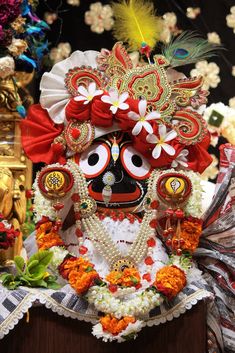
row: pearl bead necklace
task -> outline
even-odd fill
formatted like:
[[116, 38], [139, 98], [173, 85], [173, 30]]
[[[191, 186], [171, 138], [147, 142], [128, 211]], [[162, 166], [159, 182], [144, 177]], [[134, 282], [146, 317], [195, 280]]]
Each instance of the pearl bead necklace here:
[[[89, 213], [80, 220], [76, 220], [76, 226], [81, 228], [81, 225], [87, 234], [100, 254], [112, 268], [118, 260], [127, 260], [135, 266], [143, 260], [147, 253], [148, 249], [147, 240], [154, 236], [154, 229], [150, 227], [150, 222], [154, 217], [156, 211], [149, 207], [145, 207], [145, 213], [138, 234], [130, 248], [126, 256], [123, 256], [117, 246], [113, 241], [110, 235], [94, 212]], [[67, 165], [74, 177], [75, 183], [74, 188], [79, 195], [81, 200], [89, 199], [95, 202], [89, 195], [85, 177], [79, 166], [69, 159]], [[150, 197], [155, 193], [153, 188], [156, 177], [156, 173], [154, 170], [148, 182], [148, 187], [147, 196]], [[77, 212], [81, 211], [81, 202], [74, 202], [74, 211]], [[81, 237], [79, 240], [79, 245], [83, 244]]]

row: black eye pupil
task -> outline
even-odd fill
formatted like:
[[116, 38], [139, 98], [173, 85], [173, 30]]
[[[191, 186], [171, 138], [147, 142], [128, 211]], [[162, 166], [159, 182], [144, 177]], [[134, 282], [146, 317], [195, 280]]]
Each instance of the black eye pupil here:
[[143, 162], [140, 156], [136, 155], [134, 155], [131, 157], [133, 165], [137, 167], [141, 167], [143, 163]]
[[96, 153], [92, 153], [88, 158], [88, 164], [91, 166], [93, 166], [97, 164], [99, 160], [99, 155]]

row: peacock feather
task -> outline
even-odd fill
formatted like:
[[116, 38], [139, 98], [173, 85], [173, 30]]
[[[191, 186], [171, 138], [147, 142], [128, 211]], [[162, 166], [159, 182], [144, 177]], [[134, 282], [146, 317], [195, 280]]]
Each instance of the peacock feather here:
[[171, 67], [175, 67], [195, 63], [199, 61], [207, 59], [213, 56], [217, 55], [217, 50], [222, 49], [222, 46], [210, 43], [205, 39], [201, 38], [197, 33], [193, 32], [185, 31], [176, 38], [172, 39], [170, 43], [164, 46], [162, 50], [163, 55], [167, 58], [169, 62]]
[[155, 15], [154, 7], [153, 4], [147, 1], [139, 0], [122, 0], [124, 1], [112, 3], [112, 7], [114, 12], [115, 22], [113, 32], [114, 35], [117, 40], [128, 43], [130, 51], [139, 50], [144, 44], [149, 46], [150, 48], [154, 48], [156, 44], [159, 39], [159, 35], [162, 28], [162, 20]]

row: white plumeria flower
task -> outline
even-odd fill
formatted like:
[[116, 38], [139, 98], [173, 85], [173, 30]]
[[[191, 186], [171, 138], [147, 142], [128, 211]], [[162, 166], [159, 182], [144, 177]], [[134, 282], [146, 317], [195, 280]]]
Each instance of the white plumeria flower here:
[[88, 86], [87, 90], [83, 85], [79, 86], [77, 90], [80, 95], [77, 96], [73, 99], [76, 101], [84, 101], [83, 105], [84, 104], [87, 104], [91, 102], [94, 97], [102, 94], [104, 92], [101, 90], [97, 90], [96, 88], [96, 84], [95, 82], [91, 82]]
[[168, 142], [174, 139], [177, 135], [176, 131], [172, 130], [167, 133], [166, 130], [166, 126], [164, 125], [159, 125], [159, 134], [160, 138], [153, 134], [149, 134], [146, 138], [147, 142], [151, 143], [152, 144], [156, 144], [156, 145], [152, 152], [152, 155], [154, 159], [158, 159], [160, 157], [162, 149], [169, 155], [172, 156], [175, 154], [175, 149], [166, 142]]
[[187, 157], [189, 153], [189, 151], [187, 150], [182, 150], [176, 158], [171, 164], [171, 167], [175, 168], [180, 165], [184, 167], [188, 167], [187, 160], [186, 156]]
[[125, 110], [129, 108], [129, 105], [126, 103], [125, 102], [129, 95], [127, 92], [122, 93], [119, 97], [118, 92], [116, 89], [112, 88], [110, 88], [108, 93], [110, 94], [108, 95], [103, 95], [101, 98], [102, 101], [111, 105], [110, 109], [114, 115], [116, 113], [118, 109]]
[[151, 112], [146, 115], [147, 101], [145, 100], [140, 100], [138, 104], [139, 114], [135, 112], [131, 111], [128, 113], [128, 117], [133, 120], [137, 122], [132, 130], [132, 135], [137, 136], [141, 131], [143, 127], [149, 134], [153, 134], [153, 129], [151, 125], [148, 121], [158, 119], [160, 118], [160, 113], [156, 111]]

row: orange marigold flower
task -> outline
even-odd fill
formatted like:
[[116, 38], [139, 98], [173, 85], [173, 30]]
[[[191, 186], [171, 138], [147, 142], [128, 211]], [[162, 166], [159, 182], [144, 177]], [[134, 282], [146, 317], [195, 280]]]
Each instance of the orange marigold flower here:
[[75, 289], [78, 294], [83, 294], [88, 291], [88, 290], [93, 284], [95, 279], [99, 277], [97, 272], [94, 270], [87, 272], [78, 271], [74, 269], [75, 270], [71, 270], [68, 275], [68, 279], [71, 286]]
[[139, 284], [141, 279], [139, 272], [134, 268], [125, 268], [123, 272], [122, 281], [122, 285], [125, 286], [129, 287], [131, 286], [135, 286]]
[[108, 314], [109, 315], [106, 315], [100, 319], [100, 322], [104, 331], [107, 331], [114, 335], [118, 335], [121, 332], [126, 329], [129, 324], [129, 323], [133, 323], [137, 320], [134, 317], [128, 316], [121, 318], [123, 319], [118, 319], [113, 316]]
[[112, 271], [106, 276], [106, 280], [111, 284], [114, 285], [118, 285], [128, 287], [135, 286], [139, 284], [140, 282], [140, 275], [138, 271], [134, 268], [126, 268], [122, 271]]
[[53, 223], [49, 221], [40, 225], [36, 230], [36, 241], [39, 249], [41, 250], [48, 249], [54, 246], [64, 246], [64, 243], [61, 238], [59, 234], [53, 230]]
[[106, 280], [111, 284], [116, 285], [121, 285], [122, 283], [122, 272], [118, 271], [112, 271], [106, 276]]
[[181, 269], [176, 266], [172, 265], [173, 266], [166, 266], [159, 270], [156, 274], [156, 279], [153, 285], [162, 293], [170, 299], [174, 297], [185, 287], [186, 283], [186, 278], [185, 273]]
[[[192, 252], [198, 247], [200, 237], [202, 233], [202, 224], [200, 221], [196, 220], [184, 220], [181, 225], [181, 230], [179, 238], [183, 240], [185, 242], [182, 242], [181, 249], [184, 250]], [[172, 237], [173, 242], [171, 243], [175, 244], [174, 243], [175, 238], [177, 241], [178, 237], [176, 235]]]

